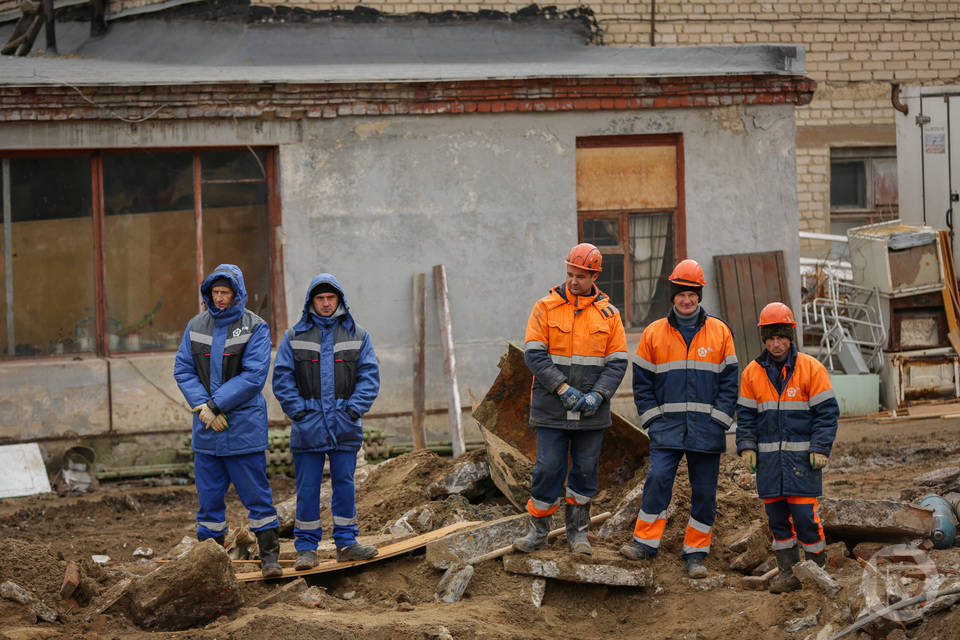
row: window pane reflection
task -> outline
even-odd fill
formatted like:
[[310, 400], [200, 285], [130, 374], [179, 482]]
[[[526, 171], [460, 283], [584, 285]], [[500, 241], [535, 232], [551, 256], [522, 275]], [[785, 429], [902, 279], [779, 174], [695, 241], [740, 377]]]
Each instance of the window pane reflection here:
[[189, 153], [155, 154], [138, 155], [105, 155], [103, 165], [105, 212], [104, 230], [107, 314], [108, 318], [107, 337], [111, 353], [177, 348], [186, 320], [197, 305], [195, 219], [193, 199], [193, 155]]
[[[0, 240], [4, 256], [0, 265], [0, 284], [3, 288], [3, 326], [0, 332], [0, 354], [23, 356], [55, 355], [94, 351], [95, 347], [95, 314], [91, 169], [89, 156], [59, 156], [8, 159], [10, 170], [10, 184], [3, 187], [11, 193], [11, 247]], [[11, 310], [5, 304], [7, 268], [13, 273], [13, 305]], [[8, 326], [13, 321], [13, 350], [8, 341]]]

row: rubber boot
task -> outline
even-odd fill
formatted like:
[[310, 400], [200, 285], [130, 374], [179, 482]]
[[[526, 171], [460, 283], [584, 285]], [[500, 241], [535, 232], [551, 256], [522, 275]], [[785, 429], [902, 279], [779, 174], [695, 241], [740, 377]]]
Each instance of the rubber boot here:
[[278, 562], [279, 552], [279, 537], [277, 528], [266, 529], [255, 533], [260, 551], [261, 569], [262, 576], [268, 578], [282, 576], [282, 570]]
[[592, 549], [588, 537], [588, 530], [590, 522], [590, 503], [582, 505], [576, 504], [567, 504], [565, 514], [566, 532], [569, 548], [572, 553], [587, 555], [591, 555]]
[[297, 550], [294, 569], [298, 571], [312, 569], [318, 565], [316, 549], [306, 549], [304, 550]]
[[539, 549], [545, 549], [547, 546], [548, 536], [550, 529], [551, 516], [537, 517], [529, 515], [529, 529], [527, 534], [523, 537], [515, 539], [513, 543], [514, 550], [526, 553]]
[[826, 564], [826, 556], [824, 551], [817, 553], [813, 553], [805, 552], [805, 559], [813, 561], [817, 566], [821, 568], [825, 568]]
[[378, 551], [376, 547], [369, 545], [363, 545], [356, 543], [345, 547], [338, 548], [336, 555], [337, 562], [343, 562], [365, 560], [370, 559], [378, 555]]
[[772, 581], [769, 588], [769, 592], [775, 594], [788, 592], [797, 590], [801, 588], [801, 583], [796, 577], [793, 572], [793, 566], [799, 562], [799, 548], [795, 546], [788, 549], [783, 549], [775, 551], [779, 573]]

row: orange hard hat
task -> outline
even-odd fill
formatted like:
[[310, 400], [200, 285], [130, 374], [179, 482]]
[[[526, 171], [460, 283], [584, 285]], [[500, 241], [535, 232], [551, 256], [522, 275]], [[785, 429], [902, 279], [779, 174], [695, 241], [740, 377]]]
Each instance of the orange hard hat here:
[[702, 287], [706, 285], [702, 268], [695, 260], [689, 259], [685, 259], [678, 263], [670, 275], [668, 279], [671, 283], [682, 285], [697, 287]]
[[590, 243], [581, 243], [572, 248], [568, 256], [565, 261], [567, 265], [576, 267], [590, 271], [601, 272], [602, 256], [598, 248]]
[[761, 326], [781, 324], [787, 324], [793, 327], [797, 327], [792, 312], [788, 306], [781, 302], [773, 302], [766, 305], [761, 311], [759, 321], [757, 326]]

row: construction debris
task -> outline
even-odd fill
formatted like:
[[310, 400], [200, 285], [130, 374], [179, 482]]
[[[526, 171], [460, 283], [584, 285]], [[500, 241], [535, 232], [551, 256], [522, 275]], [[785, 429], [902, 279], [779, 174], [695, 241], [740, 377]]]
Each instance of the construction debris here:
[[769, 589], [770, 583], [775, 576], [779, 574], [779, 569], [775, 567], [758, 576], [744, 576], [741, 580], [741, 584], [742, 588], [749, 590], [765, 591]]
[[164, 565], [133, 583], [131, 587], [129, 612], [132, 620], [139, 626], [146, 629], [170, 631], [184, 629], [200, 624], [204, 624], [226, 612], [231, 611], [243, 605], [243, 600], [231, 561], [225, 550], [213, 540], [209, 539], [198, 544], [183, 557]]
[[468, 586], [474, 574], [474, 567], [471, 565], [463, 566], [452, 566], [447, 569], [439, 583], [436, 591], [434, 595], [434, 600], [443, 602], [452, 603], [460, 601], [461, 597]]
[[451, 472], [445, 475], [427, 487], [428, 494], [433, 498], [454, 494], [462, 495], [470, 499], [480, 498], [493, 488], [489, 464], [485, 461], [462, 460], [455, 464]]
[[793, 569], [794, 575], [805, 585], [812, 585], [830, 595], [836, 595], [840, 590], [840, 585], [823, 569], [817, 565], [811, 560], [806, 560], [794, 565]]
[[301, 577], [293, 580], [287, 583], [270, 594], [262, 598], [252, 605], [257, 608], [261, 608], [285, 599], [290, 594], [302, 593], [307, 590], [308, 586], [305, 579]]
[[30, 592], [13, 582], [8, 580], [0, 584], [0, 597], [17, 602], [21, 604], [29, 606], [31, 611], [35, 614], [38, 619], [50, 623], [55, 622], [58, 618], [57, 612], [37, 598], [34, 594]]
[[824, 530], [836, 536], [855, 539], [880, 540], [888, 539], [899, 540], [930, 536], [933, 520], [933, 510], [906, 503], [887, 500], [838, 499], [824, 497], [819, 500], [819, 514]]
[[477, 526], [431, 542], [426, 545], [426, 561], [435, 568], [444, 569], [468, 563], [473, 559], [500, 548], [511, 545], [513, 539], [522, 535], [526, 530], [529, 517], [524, 513], [492, 521], [477, 523]]
[[919, 486], [931, 487], [955, 484], [960, 478], [960, 466], [951, 466], [932, 471], [918, 476], [912, 481]]
[[570, 554], [559, 555], [543, 551], [539, 551], [529, 554], [512, 554], [504, 556], [503, 562], [504, 568], [507, 572], [585, 584], [603, 584], [613, 586], [647, 587], [653, 585], [653, 570], [648, 566], [643, 566], [618, 559], [615, 551], [605, 549], [601, 552], [596, 550], [593, 557], [577, 556]]

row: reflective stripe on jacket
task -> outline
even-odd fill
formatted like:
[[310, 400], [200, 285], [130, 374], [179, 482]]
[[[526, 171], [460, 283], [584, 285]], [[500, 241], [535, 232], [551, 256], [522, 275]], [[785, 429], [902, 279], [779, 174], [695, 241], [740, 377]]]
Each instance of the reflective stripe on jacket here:
[[[778, 371], [767, 351], [747, 366], [742, 377], [737, 416], [738, 424], [736, 439], [738, 451], [757, 450], [757, 488], [760, 498], [784, 496], [819, 496], [822, 492], [822, 471], [811, 469], [809, 458], [811, 452], [829, 455], [838, 429], [839, 408], [825, 367], [813, 357], [798, 352], [793, 344], [782, 371]], [[783, 389], [778, 392], [775, 382], [778, 373], [782, 373]]]
[[[180, 389], [191, 408], [211, 400], [226, 416], [229, 428], [220, 432], [205, 427], [196, 414], [193, 418], [192, 447], [197, 452], [217, 456], [246, 454], [267, 450], [267, 406], [261, 391], [269, 371], [271, 347], [269, 327], [265, 321], [245, 308], [246, 292], [241, 271], [235, 265], [220, 265], [203, 281], [200, 291], [208, 309], [194, 317], [188, 324], [175, 358], [174, 375]], [[229, 278], [235, 294], [232, 306], [222, 310], [216, 308], [210, 295], [213, 281], [223, 277]]]
[[[531, 392], [530, 424], [534, 426], [569, 429], [594, 429], [611, 425], [610, 400], [619, 386], [627, 368], [627, 350], [625, 333], [619, 312], [596, 286], [590, 296], [572, 296], [564, 285], [559, 285], [535, 304], [528, 321], [525, 336], [525, 362], [534, 376]], [[580, 412], [567, 412], [555, 390], [563, 382], [583, 392], [596, 391], [605, 399], [593, 416], [582, 417]]]
[[648, 430], [651, 448], [680, 449], [705, 453], [722, 453], [725, 448], [725, 432], [733, 425], [737, 394], [738, 364], [731, 331], [724, 322], [700, 309], [696, 333], [689, 346], [676, 326], [672, 308], [667, 317], [655, 321], [644, 330], [637, 348], [633, 366], [633, 393], [642, 427]]
[[[293, 452], [356, 451], [363, 443], [362, 415], [368, 412], [378, 394], [380, 385], [379, 366], [369, 333], [355, 323], [339, 282], [331, 274], [320, 274], [314, 277], [308, 288], [301, 318], [283, 337], [277, 349], [272, 380], [273, 391], [283, 410], [293, 420], [290, 447]], [[329, 283], [339, 292], [340, 305], [331, 317], [322, 317], [314, 313], [310, 293], [320, 283]]]

